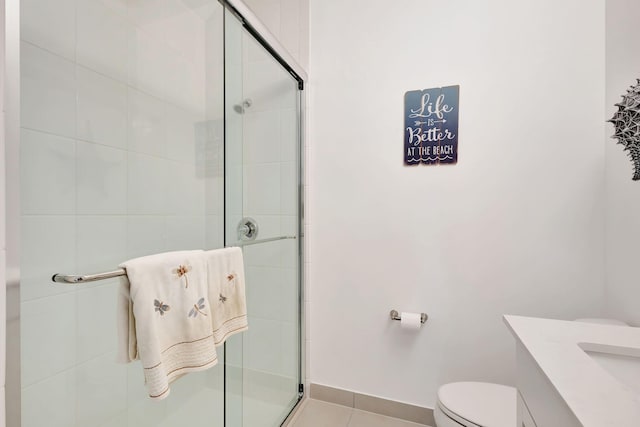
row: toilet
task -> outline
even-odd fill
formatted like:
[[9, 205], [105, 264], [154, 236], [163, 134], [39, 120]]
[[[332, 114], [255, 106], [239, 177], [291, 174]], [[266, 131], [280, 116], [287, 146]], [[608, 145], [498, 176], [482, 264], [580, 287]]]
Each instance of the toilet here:
[[438, 399], [434, 414], [435, 421], [437, 427], [516, 427], [516, 389], [512, 387], [490, 383], [474, 382], [456, 382], [441, 386], [438, 391]]
[[[437, 427], [515, 427], [517, 422], [517, 393], [516, 388], [497, 384], [478, 382], [457, 382], [443, 385], [438, 389], [436, 406], [434, 410], [434, 416]], [[625, 322], [611, 319], [585, 318], [575, 320], [580, 322], [622, 326], [628, 326]]]

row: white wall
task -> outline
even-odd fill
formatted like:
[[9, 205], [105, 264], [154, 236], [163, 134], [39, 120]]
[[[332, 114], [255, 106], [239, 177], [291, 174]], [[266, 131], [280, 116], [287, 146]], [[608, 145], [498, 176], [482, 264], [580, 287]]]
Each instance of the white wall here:
[[[639, 254], [638, 245], [640, 238], [640, 182], [632, 182], [633, 167], [621, 145], [616, 144], [617, 140], [609, 139], [614, 131], [613, 125], [608, 124], [605, 131], [606, 161], [606, 231], [607, 313], [640, 327], [640, 278], [636, 268]], [[621, 100], [621, 96], [640, 76], [640, 57], [637, 53], [637, 48], [640, 37], [640, 3], [632, 0], [607, 0], [606, 65], [606, 118], [610, 119], [618, 108], [613, 105]]]
[[[561, 318], [600, 315], [604, 276], [604, 122], [604, 1], [552, 0], [513, 2], [505, 0], [446, 2], [430, 0], [407, 0], [399, 7], [382, 0], [310, 0], [310, 45], [312, 170], [311, 237], [311, 382], [433, 407], [437, 385], [455, 380], [513, 381], [513, 342], [500, 317], [505, 313]], [[458, 165], [405, 167], [403, 163], [403, 96], [406, 90], [461, 84]], [[403, 311], [426, 311], [431, 319], [419, 333], [406, 333], [387, 317], [391, 308]]]

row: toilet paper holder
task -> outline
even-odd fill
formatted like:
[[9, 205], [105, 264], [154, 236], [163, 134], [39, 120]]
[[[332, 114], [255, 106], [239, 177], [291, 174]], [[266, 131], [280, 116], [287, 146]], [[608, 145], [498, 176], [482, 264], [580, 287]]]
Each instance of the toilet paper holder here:
[[[401, 317], [398, 311], [396, 310], [391, 310], [390, 313], [390, 317], [392, 320], [396, 320], [400, 321], [401, 319]], [[423, 324], [427, 321], [428, 317], [429, 316], [425, 313], [421, 313], [421, 323]]]

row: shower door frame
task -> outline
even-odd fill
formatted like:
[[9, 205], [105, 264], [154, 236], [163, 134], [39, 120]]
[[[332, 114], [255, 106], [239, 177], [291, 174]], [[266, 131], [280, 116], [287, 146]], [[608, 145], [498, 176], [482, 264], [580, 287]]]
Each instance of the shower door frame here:
[[[4, 130], [5, 144], [4, 151], [5, 180], [6, 274], [5, 290], [6, 294], [6, 307], [5, 418], [7, 427], [21, 427], [21, 408], [20, 297], [20, 123], [20, 0], [0, 0], [0, 14], [4, 19], [4, 91]], [[299, 263], [298, 275], [299, 297], [299, 376], [300, 386], [298, 403], [303, 398], [306, 367], [306, 348], [304, 304], [304, 250], [305, 245], [304, 226], [304, 165], [306, 114], [306, 85], [308, 78], [305, 71], [250, 9], [240, 0], [218, 0], [223, 6], [233, 12], [247, 30], [292, 76], [298, 83], [299, 102], [298, 153], [298, 215], [298, 241]]]
[[21, 427], [21, 373], [20, 300], [20, 233], [21, 229], [20, 206], [20, 111], [21, 107], [20, 90], [20, 0], [2, 0], [4, 35], [5, 70], [4, 81], [4, 126], [5, 148], [4, 156], [5, 176], [5, 196], [6, 262], [5, 266], [6, 278], [5, 284], [6, 300], [5, 387], [5, 419], [7, 427]]
[[[308, 77], [306, 72], [289, 53], [278, 40], [242, 0], [219, 0], [219, 2], [239, 20], [242, 26], [298, 83], [298, 152], [297, 165], [298, 187], [298, 264], [298, 339], [299, 345], [298, 350], [299, 368], [298, 377], [299, 381], [298, 400], [282, 423], [288, 419], [305, 395], [306, 373], [306, 320], [304, 304], [304, 293], [305, 239], [304, 231], [305, 195], [304, 191], [306, 116], [306, 94]], [[225, 148], [227, 143], [225, 124]], [[226, 97], [226, 75], [224, 88]], [[227, 416], [225, 403], [225, 425]], [[225, 391], [227, 376], [225, 370]]]

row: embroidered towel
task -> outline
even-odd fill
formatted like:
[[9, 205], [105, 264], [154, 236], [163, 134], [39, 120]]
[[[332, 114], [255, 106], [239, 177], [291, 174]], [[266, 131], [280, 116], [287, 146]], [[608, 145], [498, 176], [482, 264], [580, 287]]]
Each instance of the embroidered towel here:
[[[217, 364], [217, 358], [213, 335], [207, 285], [207, 266], [203, 251], [182, 251], [155, 255], [129, 260], [119, 266], [127, 270], [132, 318], [126, 313], [129, 320], [121, 320], [121, 325], [128, 322], [127, 346], [137, 346], [137, 353], [133, 348], [128, 349], [128, 360], [137, 355], [141, 361], [144, 371], [145, 381], [149, 396], [154, 399], [164, 399], [169, 393], [169, 383], [187, 373], [206, 369]], [[131, 326], [134, 320], [135, 337], [132, 337]], [[124, 309], [120, 317], [124, 319]]]
[[237, 247], [228, 248], [213, 250], [205, 252], [208, 273], [209, 287], [209, 300], [212, 305], [212, 326], [215, 345], [221, 345], [230, 336], [248, 329], [245, 290], [245, 280], [242, 250]]

